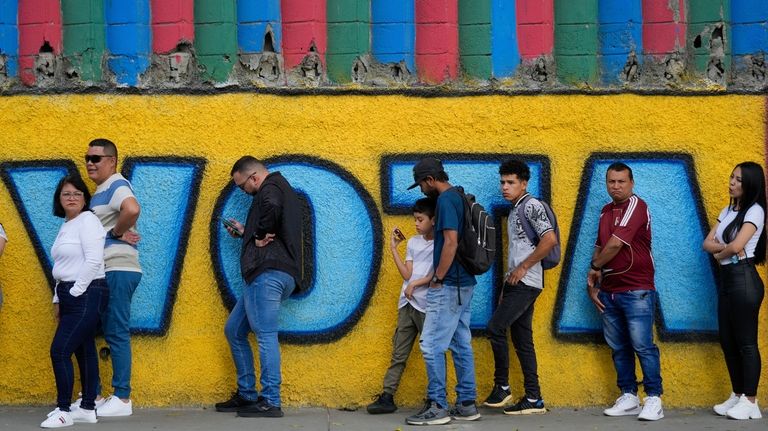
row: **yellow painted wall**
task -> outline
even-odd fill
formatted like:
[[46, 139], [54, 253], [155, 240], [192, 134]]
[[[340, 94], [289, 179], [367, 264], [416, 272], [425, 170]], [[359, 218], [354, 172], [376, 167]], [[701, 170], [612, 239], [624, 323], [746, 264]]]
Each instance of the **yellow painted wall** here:
[[[0, 97], [0, 161], [72, 158], [85, 177], [82, 156], [91, 138], [108, 137], [117, 143], [123, 156], [193, 156], [208, 159], [169, 330], [164, 337], [134, 336], [133, 398], [139, 406], [208, 405], [229, 395], [235, 386], [233, 366], [222, 328], [228, 313], [220, 300], [209, 252], [209, 221], [216, 198], [227, 182], [232, 163], [246, 152], [261, 158], [298, 153], [334, 161], [353, 174], [365, 187], [381, 210], [379, 163], [381, 154], [403, 152], [476, 152], [545, 154], [551, 158], [553, 207], [557, 208], [564, 243], [568, 239], [583, 166], [590, 153], [598, 151], [672, 151], [692, 154], [710, 224], [727, 201], [727, 179], [734, 164], [744, 160], [765, 160], [765, 99], [753, 96], [674, 97], [625, 95], [605, 96], [490, 96], [435, 98], [396, 96], [282, 96], [235, 94], [215, 96], [122, 96], [112, 95]], [[55, 327], [46, 279], [4, 183], [0, 187], [0, 218], [12, 238], [0, 263], [0, 282], [6, 298], [0, 313], [0, 404], [50, 404], [56, 397], [48, 350]], [[283, 397], [285, 404], [345, 406], [365, 404], [378, 391], [389, 360], [400, 279], [385, 249], [378, 285], [364, 316], [347, 336], [328, 344], [283, 346]], [[550, 406], [604, 404], [616, 398], [615, 375], [607, 346], [556, 341], [550, 329], [561, 267], [548, 273], [546, 288], [537, 303], [534, 323], [542, 390]], [[666, 403], [670, 406], [709, 405], [724, 398], [730, 390], [720, 348], [716, 343], [660, 343]], [[422, 399], [426, 382], [423, 363], [416, 347], [396, 399], [398, 403], [416, 405]], [[492, 384], [493, 360], [487, 339], [474, 339], [479, 398], [486, 396]], [[410, 217], [382, 215], [385, 233], [395, 225], [410, 226]], [[768, 352], [766, 312], [762, 310], [760, 338], [764, 355]], [[516, 396], [521, 391], [521, 376], [513, 354], [512, 383]], [[101, 371], [105, 386], [112, 376], [109, 364], [101, 361]], [[768, 395], [764, 383], [758, 397]]]

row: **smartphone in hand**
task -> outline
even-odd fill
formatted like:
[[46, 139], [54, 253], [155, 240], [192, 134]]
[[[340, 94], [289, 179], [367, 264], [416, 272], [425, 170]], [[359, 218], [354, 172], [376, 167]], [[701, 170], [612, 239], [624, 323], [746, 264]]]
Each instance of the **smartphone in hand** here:
[[405, 236], [399, 228], [395, 228], [394, 231], [394, 232], [398, 239], [399, 239], [402, 241], [403, 241], [407, 238]]
[[242, 237], [242, 234], [238, 229], [235, 223], [233, 223], [230, 219], [221, 217], [220, 219], [223, 225], [232, 229], [233, 233], [236, 237]]

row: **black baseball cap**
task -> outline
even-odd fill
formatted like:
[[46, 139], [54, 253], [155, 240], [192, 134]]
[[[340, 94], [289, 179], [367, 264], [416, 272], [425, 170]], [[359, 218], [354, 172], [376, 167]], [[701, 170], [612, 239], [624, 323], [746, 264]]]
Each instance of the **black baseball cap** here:
[[443, 166], [440, 160], [433, 158], [423, 158], [414, 166], [413, 170], [414, 184], [407, 188], [409, 190], [418, 186], [420, 181], [422, 181], [430, 176], [434, 178], [439, 174], [444, 172]]

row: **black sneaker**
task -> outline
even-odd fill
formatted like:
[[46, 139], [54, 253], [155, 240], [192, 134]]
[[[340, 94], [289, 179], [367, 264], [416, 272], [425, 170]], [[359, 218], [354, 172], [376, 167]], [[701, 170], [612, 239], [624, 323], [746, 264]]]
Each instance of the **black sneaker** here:
[[229, 400], [215, 404], [215, 410], [218, 412], [235, 412], [239, 409], [243, 407], [255, 404], [258, 401], [247, 400], [241, 397], [237, 391], [234, 392]]
[[237, 416], [242, 417], [267, 417], [276, 418], [283, 417], [284, 415], [280, 407], [272, 406], [264, 397], [259, 397], [258, 401], [257, 401], [251, 405], [243, 407], [237, 410]]
[[392, 413], [396, 411], [397, 407], [394, 402], [393, 395], [386, 392], [382, 392], [382, 393], [376, 396], [375, 401], [367, 406], [367, 410], [369, 414], [383, 414]]
[[542, 399], [539, 399], [533, 402], [529, 401], [526, 396], [522, 396], [517, 403], [511, 406], [504, 409], [504, 413], [508, 415], [518, 415], [539, 414], [543, 414], [547, 412]]
[[502, 407], [511, 401], [512, 399], [511, 391], [509, 389], [505, 389], [500, 385], [496, 384], [493, 387], [492, 391], [483, 404], [484, 406], [491, 407]]

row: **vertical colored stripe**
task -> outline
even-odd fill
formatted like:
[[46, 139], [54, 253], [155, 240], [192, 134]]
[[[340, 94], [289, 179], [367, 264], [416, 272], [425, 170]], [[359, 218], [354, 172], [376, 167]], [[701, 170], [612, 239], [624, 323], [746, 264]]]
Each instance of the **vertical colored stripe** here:
[[280, 4], [280, 0], [237, 0], [237, 19], [238, 25], [237, 30], [238, 46], [241, 53], [263, 53], [266, 38], [270, 38], [273, 52], [281, 52], [282, 33]]
[[[492, 43], [491, 0], [458, 0], [458, 7], [459, 57], [463, 73], [470, 77], [488, 80], [492, 75]], [[494, 32], [497, 27], [493, 27]]]
[[61, 13], [59, 0], [20, 0], [18, 4], [19, 59], [20, 78], [25, 85], [34, 85], [36, 81], [35, 68], [35, 59], [40, 52], [51, 52], [56, 57], [61, 54], [62, 45]]
[[639, 63], [642, 51], [642, 29], [641, 0], [599, 0], [598, 5], [598, 13], [599, 27], [598, 34], [599, 42], [601, 74], [602, 82], [608, 84], [617, 84], [623, 82], [622, 75], [630, 55], [635, 54]]
[[731, 0], [732, 44], [732, 51], [735, 56], [751, 55], [761, 53], [768, 53], [768, 0]]
[[297, 67], [312, 48], [320, 56], [321, 62], [325, 65], [325, 56], [327, 45], [326, 22], [326, 0], [282, 0], [283, 36], [283, 52], [286, 70]]
[[194, 43], [197, 62], [201, 67], [202, 78], [207, 81], [221, 83], [228, 80], [237, 57], [236, 0], [195, 0], [194, 6], [195, 26], [195, 39]]
[[[492, 75], [497, 78], [511, 77], [516, 71], [520, 63], [521, 59], [518, 34], [517, 29], [518, 17], [517, 13], [520, 6], [521, 0], [514, 2], [503, 0], [491, 0], [491, 29], [492, 33], [491, 40]], [[551, 43], [551, 15], [550, 18], [550, 31], [549, 35]]]
[[353, 64], [356, 59], [369, 51], [370, 37], [369, 38], [370, 4], [368, 0], [327, 0], [327, 36], [328, 40], [327, 59], [327, 68], [328, 78], [334, 82], [346, 83], [351, 81]]
[[554, 6], [555, 28], [555, 46], [554, 46], [558, 78], [566, 84], [575, 85], [582, 83], [591, 84], [595, 82], [598, 74], [597, 54], [598, 50], [598, 28], [597, 24], [598, 6], [598, 0], [555, 0]]
[[517, 0], [516, 10], [517, 14], [517, 36], [520, 55], [523, 60], [532, 60], [544, 56], [552, 56], [554, 45], [554, 7], [553, 0]]
[[730, 50], [729, 43], [730, 39], [728, 22], [730, 13], [730, 0], [689, 0], [688, 39], [688, 49], [693, 54], [694, 66], [695, 70], [700, 73], [708, 72], [710, 61], [717, 61], [718, 50], [722, 50], [722, 56], [720, 60], [723, 75], [727, 75], [730, 65]]
[[152, 51], [157, 54], [166, 54], [177, 50], [178, 45], [185, 43], [192, 43], [194, 40], [194, 17], [193, 6], [194, 0], [151, 0], [152, 32]]
[[139, 84], [140, 75], [148, 70], [150, 63], [151, 45], [149, 0], [134, 0], [130, 1], [112, 0], [106, 0], [105, 12], [107, 49], [109, 52], [108, 65], [119, 85], [135, 86]]
[[17, 12], [18, 5], [17, 0], [0, 0], [0, 55], [5, 56], [5, 72], [8, 77], [13, 77], [17, 76], [18, 70], [18, 42], [17, 19]]
[[410, 72], [415, 72], [414, 52], [415, 48], [415, 29], [414, 25], [415, 15], [415, 0], [371, 0], [371, 50], [375, 59], [382, 63], [397, 63], [404, 62]]
[[686, 27], [686, 19], [685, 0], [642, 0], [643, 32], [643, 50], [645, 54], [660, 60], [670, 54], [683, 51], [685, 47]]
[[84, 81], [102, 81], [102, 62], [105, 50], [104, 5], [103, 0], [61, 0], [63, 28], [63, 50], [64, 56], [73, 70], [69, 74]]
[[457, 0], [417, 0], [415, 7], [416, 35], [416, 66], [420, 81], [428, 83], [439, 83], [457, 78], [458, 62], [458, 9]]

